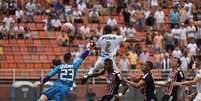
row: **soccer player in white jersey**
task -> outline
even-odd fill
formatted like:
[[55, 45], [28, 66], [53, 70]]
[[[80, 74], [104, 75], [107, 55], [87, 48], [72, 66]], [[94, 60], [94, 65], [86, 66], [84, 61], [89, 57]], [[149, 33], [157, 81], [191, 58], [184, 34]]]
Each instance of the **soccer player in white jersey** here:
[[196, 63], [196, 75], [193, 80], [180, 82], [175, 82], [175, 85], [185, 85], [190, 86], [196, 84], [197, 94], [196, 98], [192, 101], [201, 101], [201, 63], [199, 59], [199, 62]]
[[112, 27], [111, 27], [107, 25], [104, 28], [103, 35], [101, 36], [100, 37], [96, 43], [96, 48], [100, 50], [100, 53], [98, 58], [96, 62], [94, 67], [89, 70], [88, 75], [90, 74], [90, 75], [103, 69], [104, 61], [107, 57], [108, 58], [113, 60], [113, 65], [116, 70], [118, 70], [115, 62], [115, 56], [117, 52], [120, 47], [121, 43], [127, 39], [125, 38], [121, 35], [116, 35], [112, 33]]

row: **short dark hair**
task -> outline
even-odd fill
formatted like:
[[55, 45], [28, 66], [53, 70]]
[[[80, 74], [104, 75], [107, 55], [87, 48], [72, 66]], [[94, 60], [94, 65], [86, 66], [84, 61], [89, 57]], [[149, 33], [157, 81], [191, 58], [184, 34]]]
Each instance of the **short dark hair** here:
[[108, 62], [112, 64], [113, 64], [113, 63], [112, 59], [108, 58], [104, 60], [104, 62]]
[[64, 54], [63, 59], [64, 57], [64, 62], [68, 62], [71, 58], [72, 57], [71, 53], [68, 52]]
[[104, 25], [103, 34], [111, 34], [113, 29], [111, 26], [107, 25], [105, 27]]
[[151, 68], [149, 69], [153, 69], [153, 63], [151, 61], [147, 61], [147, 65]]

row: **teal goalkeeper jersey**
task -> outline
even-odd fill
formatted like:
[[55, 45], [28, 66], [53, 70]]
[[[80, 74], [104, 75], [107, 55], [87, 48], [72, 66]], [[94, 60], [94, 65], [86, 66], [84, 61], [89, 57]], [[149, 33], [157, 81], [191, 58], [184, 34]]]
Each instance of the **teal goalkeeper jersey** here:
[[[61, 82], [61, 83], [70, 87], [72, 87], [74, 82], [76, 78], [76, 76], [78, 69], [84, 60], [86, 58], [83, 58], [79, 57], [76, 61], [71, 64], [62, 64], [57, 66], [52, 70], [50, 70], [52, 71], [48, 73], [48, 77], [50, 78], [54, 76], [56, 74], [58, 74], [58, 78], [57, 78], [56, 82]], [[86, 54], [86, 50], [85, 52], [82, 54]]]

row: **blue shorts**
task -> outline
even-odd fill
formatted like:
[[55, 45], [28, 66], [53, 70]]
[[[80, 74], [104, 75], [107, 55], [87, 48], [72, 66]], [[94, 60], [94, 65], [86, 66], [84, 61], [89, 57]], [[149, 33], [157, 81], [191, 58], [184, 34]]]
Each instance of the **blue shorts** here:
[[61, 86], [54, 85], [53, 86], [44, 91], [43, 94], [47, 96], [48, 100], [61, 101], [63, 101], [63, 97], [67, 95], [70, 90], [70, 88], [69, 87], [65, 85], [66, 86], [63, 86], [59, 85]]

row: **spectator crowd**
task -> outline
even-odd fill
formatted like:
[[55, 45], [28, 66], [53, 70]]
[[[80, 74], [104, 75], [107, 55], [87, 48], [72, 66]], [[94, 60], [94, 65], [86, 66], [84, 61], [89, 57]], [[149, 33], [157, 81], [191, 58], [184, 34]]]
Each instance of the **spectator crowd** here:
[[[0, 0], [0, 17], [1, 21], [0, 26], [0, 40], [25, 39], [31, 39], [40, 38], [38, 34], [39, 30], [32, 30], [31, 26], [26, 26], [26, 24], [39, 23], [43, 25], [42, 31], [51, 34], [58, 33], [55, 38], [59, 47], [76, 47], [73, 53], [75, 60], [79, 55], [80, 51], [84, 50], [84, 41], [92, 40], [96, 41], [104, 33], [103, 26], [108, 25], [113, 28], [113, 34], [122, 35], [127, 38], [131, 38], [137, 40], [137, 42], [125, 42], [120, 46], [116, 62], [123, 75], [128, 77], [129, 70], [139, 69], [143, 63], [151, 60], [154, 65], [154, 69], [160, 69], [164, 71], [170, 71], [172, 61], [175, 57], [181, 61], [180, 70], [184, 71], [185, 76], [188, 77], [189, 73], [195, 69], [197, 56], [201, 56], [201, 11], [200, 0]], [[58, 55], [53, 61], [53, 67], [62, 63]], [[86, 95], [90, 99], [96, 96], [90, 89], [91, 94]], [[38, 21], [36, 16], [41, 16], [42, 20]], [[98, 52], [94, 50], [93, 55], [98, 55]], [[78, 45], [74, 45], [74, 43], [79, 41]], [[18, 2], [23, 1], [25, 2]]]
[[[112, 27], [115, 34], [123, 35], [124, 37], [137, 39], [139, 35], [145, 33], [144, 39], [134, 43], [123, 43], [119, 50], [120, 59], [116, 59], [119, 66], [125, 73], [131, 69], [136, 69], [139, 62], [140, 63], [144, 63], [149, 60], [154, 61], [154, 68], [158, 69], [169, 70], [170, 66], [171, 58], [174, 57], [181, 59], [181, 70], [186, 71], [193, 68], [194, 61], [197, 54], [201, 54], [201, 8], [199, 4], [199, 0], [174, 0], [170, 2], [169, 0], [93, 0], [46, 0], [29, 0], [23, 3], [19, 3], [15, 0], [0, 0], [0, 12], [2, 20], [0, 26], [0, 39], [30, 39], [37, 38], [37, 32], [24, 25], [24, 23], [38, 23], [35, 19], [35, 15], [48, 16], [41, 21], [44, 25], [44, 31], [49, 32], [53, 32], [58, 31], [62, 33], [56, 36], [58, 46], [65, 47], [71, 47], [74, 40], [93, 40], [97, 41], [98, 37], [102, 35], [104, 25], [108, 25]], [[116, 16], [122, 17], [123, 23], [120, 23]], [[104, 23], [102, 20], [103, 16], [108, 18]], [[97, 25], [93, 30], [89, 24]], [[80, 44], [79, 47], [84, 48]]]

